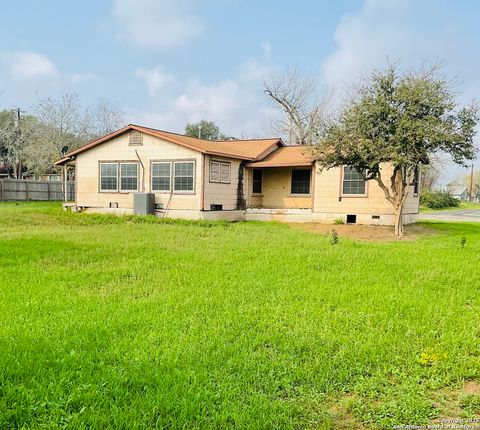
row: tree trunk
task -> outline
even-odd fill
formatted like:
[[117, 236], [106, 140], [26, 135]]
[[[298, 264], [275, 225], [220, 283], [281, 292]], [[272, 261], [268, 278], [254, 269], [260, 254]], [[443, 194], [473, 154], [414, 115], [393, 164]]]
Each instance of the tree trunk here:
[[394, 218], [395, 236], [400, 237], [404, 235], [403, 216], [403, 201], [400, 202], [402, 203], [394, 205]]

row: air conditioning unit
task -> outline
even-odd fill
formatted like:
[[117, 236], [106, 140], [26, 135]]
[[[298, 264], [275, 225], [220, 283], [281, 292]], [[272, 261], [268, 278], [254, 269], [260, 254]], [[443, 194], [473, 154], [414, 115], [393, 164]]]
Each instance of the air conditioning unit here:
[[155, 210], [155, 195], [152, 193], [133, 193], [133, 199], [134, 213], [137, 215], [153, 215]]

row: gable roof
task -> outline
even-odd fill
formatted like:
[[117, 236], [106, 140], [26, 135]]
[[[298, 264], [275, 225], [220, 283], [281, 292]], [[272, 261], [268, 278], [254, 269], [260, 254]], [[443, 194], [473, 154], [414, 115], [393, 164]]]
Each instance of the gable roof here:
[[262, 158], [276, 148], [283, 145], [281, 138], [238, 140], [226, 140], [210, 141], [156, 129], [130, 124], [123, 128], [97, 139], [95, 139], [76, 149], [68, 152], [64, 157], [53, 164], [60, 165], [68, 161], [73, 157], [77, 155], [125, 133], [134, 130], [205, 154], [215, 155], [252, 161], [257, 160]]
[[308, 153], [308, 149], [304, 146], [284, 146], [279, 148], [264, 158], [263, 160], [247, 164], [247, 167], [259, 168], [266, 167], [308, 166], [312, 165], [314, 160]]

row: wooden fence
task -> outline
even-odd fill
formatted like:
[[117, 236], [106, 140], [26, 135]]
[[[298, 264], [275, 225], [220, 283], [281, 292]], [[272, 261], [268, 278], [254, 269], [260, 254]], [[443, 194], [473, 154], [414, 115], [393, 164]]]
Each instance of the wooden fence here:
[[[0, 181], [0, 201], [51, 201], [55, 200], [60, 201], [64, 201], [64, 192], [63, 188], [64, 184], [60, 181], [44, 181], [26, 180], [4, 179]], [[71, 201], [75, 199], [75, 181], [67, 181], [67, 200]]]

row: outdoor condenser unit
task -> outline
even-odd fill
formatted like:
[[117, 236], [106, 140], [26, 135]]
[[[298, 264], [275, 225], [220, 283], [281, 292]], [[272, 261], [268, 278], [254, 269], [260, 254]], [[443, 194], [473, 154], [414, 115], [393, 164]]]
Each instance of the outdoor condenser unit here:
[[134, 213], [137, 215], [150, 215], [154, 214], [155, 208], [155, 195], [152, 193], [133, 193]]

